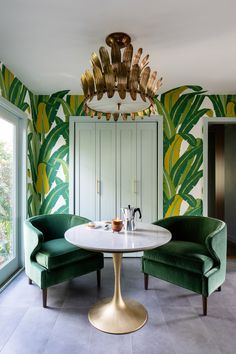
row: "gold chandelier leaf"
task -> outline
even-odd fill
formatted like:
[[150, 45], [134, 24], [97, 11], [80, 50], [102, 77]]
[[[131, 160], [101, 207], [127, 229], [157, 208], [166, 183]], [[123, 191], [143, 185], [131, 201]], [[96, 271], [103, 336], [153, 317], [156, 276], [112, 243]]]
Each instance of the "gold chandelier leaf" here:
[[142, 72], [140, 78], [140, 83], [139, 85], [140, 89], [140, 93], [142, 98], [146, 103], [146, 99], [145, 97], [147, 85], [150, 75], [151, 70], [150, 67], [146, 67]]
[[151, 96], [152, 98], [153, 94], [153, 85], [155, 82], [157, 76], [157, 72], [155, 70], [151, 75], [148, 82], [147, 87], [147, 92], [148, 96]]
[[112, 64], [113, 70], [116, 76], [118, 69], [118, 67], [121, 61], [121, 53], [120, 48], [117, 42], [115, 41], [114, 41], [111, 48], [111, 54]]
[[111, 113], [106, 113], [106, 120], [109, 121], [111, 117]]
[[134, 56], [133, 61], [133, 65], [135, 65], [139, 63], [140, 58], [142, 54], [142, 50], [143, 52], [142, 48], [139, 48], [137, 52]]
[[152, 96], [155, 96], [156, 95], [158, 90], [159, 90], [162, 85], [162, 78], [161, 78], [155, 82], [152, 89]]
[[102, 112], [98, 112], [97, 115], [98, 119], [101, 119], [102, 117]]
[[86, 106], [85, 101], [84, 101], [81, 111], [81, 115], [85, 115], [83, 114], [86, 113]]
[[93, 71], [96, 88], [97, 94], [97, 99], [100, 100], [103, 96], [103, 94], [105, 86], [104, 78], [102, 72], [100, 68], [96, 66], [93, 66]]
[[90, 108], [86, 105], [85, 111], [86, 115], [89, 115], [90, 113]]
[[82, 74], [81, 79], [82, 88], [84, 93], [85, 99], [88, 95], [88, 82], [87, 82], [85, 74]]
[[149, 57], [149, 54], [147, 54], [142, 60], [140, 64], [140, 68], [141, 72], [149, 63], [148, 61]]
[[119, 95], [121, 99], [125, 99], [126, 95], [127, 83], [127, 71], [125, 63], [119, 63], [118, 67], [117, 78], [117, 87]]
[[144, 110], [144, 115], [150, 116], [150, 112], [151, 114], [150, 109], [151, 108], [146, 108], [148, 109]]
[[115, 90], [115, 78], [111, 63], [110, 65], [105, 66], [104, 70], [105, 78], [105, 82], [107, 91], [107, 95], [109, 99], [110, 98], [113, 97]]
[[141, 111], [137, 112], [138, 116], [142, 118], [140, 119], [143, 119], [144, 113], [143, 111]]
[[115, 121], [117, 121], [119, 117], [119, 113], [113, 113], [114, 122]]
[[101, 48], [100, 46], [99, 52], [103, 68], [104, 71], [106, 69], [104, 68], [108, 65], [110, 65], [110, 59], [109, 54], [106, 48], [102, 46]]
[[149, 100], [152, 106], [156, 105], [155, 104], [155, 103], [152, 97], [149, 97]]
[[156, 113], [156, 111], [153, 103], [150, 107], [150, 111], [154, 114]]
[[126, 47], [125, 48], [123, 54], [123, 61], [126, 67], [127, 71], [129, 71], [131, 66], [132, 59], [133, 53], [133, 48], [132, 44], [130, 44]]
[[161, 78], [160, 80], [156, 79], [158, 78], [156, 77], [150, 88], [150, 96], [153, 97], [154, 97], [156, 93], [158, 88], [160, 87], [161, 83]]
[[95, 92], [94, 81], [93, 76], [89, 70], [86, 70], [85, 72], [85, 76], [88, 84], [88, 88], [90, 99], [90, 101], [93, 97]]
[[92, 66], [96, 66], [97, 67], [102, 71], [102, 68], [101, 63], [99, 58], [95, 52], [93, 52], [91, 56], [91, 62]]
[[140, 69], [138, 64], [133, 64], [132, 67], [130, 74], [129, 84], [130, 94], [133, 100], [136, 100], [137, 92], [138, 88], [138, 84]]

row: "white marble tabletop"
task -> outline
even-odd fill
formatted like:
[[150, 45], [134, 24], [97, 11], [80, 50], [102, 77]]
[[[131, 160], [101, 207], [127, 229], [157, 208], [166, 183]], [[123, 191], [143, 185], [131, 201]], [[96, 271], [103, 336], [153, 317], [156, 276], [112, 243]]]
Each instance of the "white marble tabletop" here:
[[126, 232], [122, 229], [119, 233], [113, 233], [112, 230], [104, 230], [104, 222], [95, 222], [97, 228], [89, 228], [86, 224], [73, 227], [65, 232], [65, 237], [67, 241], [81, 248], [94, 251], [114, 253], [124, 253], [142, 251], [158, 247], [170, 241], [171, 237], [171, 233], [162, 227], [146, 223], [137, 223], [135, 231]]

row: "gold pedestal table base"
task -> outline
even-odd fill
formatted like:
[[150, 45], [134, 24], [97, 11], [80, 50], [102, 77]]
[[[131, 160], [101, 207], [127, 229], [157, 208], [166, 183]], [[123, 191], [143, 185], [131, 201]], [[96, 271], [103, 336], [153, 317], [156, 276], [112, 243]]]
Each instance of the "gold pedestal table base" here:
[[120, 273], [122, 257], [122, 253], [113, 253], [113, 260], [115, 279], [114, 289], [114, 293], [113, 298], [107, 298], [99, 302], [92, 307], [89, 311], [88, 317], [91, 324], [95, 327], [100, 330], [108, 333], [119, 334], [123, 334], [132, 332], [137, 330], [145, 324], [147, 320], [147, 312], [143, 305], [133, 300], [129, 299], [124, 300], [121, 295], [120, 280]]
[[121, 294], [120, 279], [122, 256], [123, 253], [143, 251], [153, 249], [167, 243], [171, 238], [171, 234], [168, 230], [156, 225], [145, 223], [137, 223], [135, 231], [121, 231], [118, 236], [104, 229], [104, 222], [96, 222], [98, 228], [94, 230], [89, 228], [86, 224], [75, 226], [65, 232], [65, 239], [71, 243], [83, 249], [98, 252], [113, 252], [114, 278], [114, 293], [112, 299], [104, 299], [93, 306], [90, 310], [88, 316], [89, 320], [93, 326], [102, 331], [115, 334], [123, 334], [132, 332], [142, 327], [147, 322], [147, 310], [140, 304], [133, 300], [123, 299]]

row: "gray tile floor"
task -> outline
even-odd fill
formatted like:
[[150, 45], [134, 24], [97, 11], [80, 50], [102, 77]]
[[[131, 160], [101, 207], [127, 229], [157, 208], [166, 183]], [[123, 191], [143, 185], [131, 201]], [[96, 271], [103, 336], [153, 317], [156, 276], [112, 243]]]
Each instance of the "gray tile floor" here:
[[227, 278], [221, 292], [213, 293], [209, 299], [208, 314], [207, 318], [202, 316], [201, 297], [189, 291], [160, 280], [154, 278], [150, 278], [150, 290], [144, 292], [143, 285], [143, 277], [140, 271], [140, 261], [136, 259], [125, 259], [123, 263], [122, 276], [123, 295], [135, 298], [147, 307], [149, 314], [148, 323], [141, 329], [134, 333], [126, 335], [112, 335], [100, 332], [90, 325], [87, 318], [88, 309], [100, 298], [111, 295], [113, 290], [113, 269], [111, 259], [105, 259], [105, 269], [102, 272], [102, 287], [99, 292], [96, 287], [96, 275], [93, 273], [50, 288], [48, 292], [48, 309], [42, 309], [41, 304], [41, 293], [38, 287], [34, 285], [28, 285], [25, 274], [21, 273], [0, 296], [0, 352], [6, 354], [60, 354], [107, 354], [175, 354], [198, 354], [236, 353], [236, 261], [228, 261]]

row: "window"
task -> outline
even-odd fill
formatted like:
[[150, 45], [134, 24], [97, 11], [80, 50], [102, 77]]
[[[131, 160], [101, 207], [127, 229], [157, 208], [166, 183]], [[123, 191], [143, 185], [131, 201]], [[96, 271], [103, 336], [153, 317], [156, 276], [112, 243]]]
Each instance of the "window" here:
[[23, 154], [26, 153], [25, 149], [26, 119], [23, 113], [10, 104], [9, 105], [0, 99], [0, 104], [0, 285], [4, 282], [15, 272], [20, 268], [22, 263], [21, 250], [22, 242], [22, 213], [25, 208], [24, 200], [26, 197], [26, 193], [23, 182], [25, 173]]

